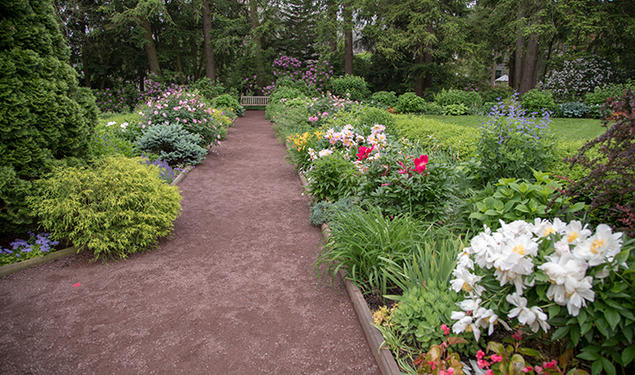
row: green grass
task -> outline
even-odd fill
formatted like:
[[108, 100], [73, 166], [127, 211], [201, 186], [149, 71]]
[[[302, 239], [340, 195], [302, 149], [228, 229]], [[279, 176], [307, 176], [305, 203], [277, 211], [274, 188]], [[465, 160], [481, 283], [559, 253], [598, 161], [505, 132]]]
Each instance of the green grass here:
[[[588, 140], [596, 137], [604, 133], [605, 129], [601, 125], [601, 121], [597, 119], [584, 119], [562, 118], [554, 118], [552, 124], [552, 128], [556, 136], [561, 139], [567, 141]], [[487, 116], [449, 116], [427, 115], [422, 117], [430, 118], [447, 123], [467, 127], [473, 127], [478, 128], [487, 118]]]

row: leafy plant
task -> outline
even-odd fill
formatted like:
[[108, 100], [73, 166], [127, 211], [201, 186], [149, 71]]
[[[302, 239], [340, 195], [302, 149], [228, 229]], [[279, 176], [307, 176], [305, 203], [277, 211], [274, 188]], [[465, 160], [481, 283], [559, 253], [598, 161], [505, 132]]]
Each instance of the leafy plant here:
[[562, 189], [562, 185], [549, 177], [548, 173], [534, 171], [535, 182], [511, 178], [501, 179], [496, 183], [494, 189], [488, 188], [482, 191], [473, 199], [474, 203], [470, 206], [471, 210], [469, 218], [473, 220], [472, 228], [481, 228], [485, 225], [494, 230], [500, 226], [500, 220], [507, 222], [518, 220], [531, 220], [538, 217], [540, 218], [559, 217], [571, 220], [573, 214], [585, 208], [585, 204], [581, 202], [573, 204], [570, 199], [559, 194]]
[[409, 92], [410, 93], [405, 93], [399, 96], [395, 109], [398, 113], [418, 113], [423, 112], [426, 108], [426, 100], [416, 95], [415, 93]]
[[29, 202], [40, 220], [41, 225], [51, 233], [51, 238], [68, 240], [80, 250], [90, 250], [96, 258], [124, 258], [128, 255], [143, 250], [156, 243], [159, 237], [167, 236], [172, 231], [173, 223], [181, 210], [180, 201], [181, 197], [176, 187], [165, 184], [160, 180], [158, 167], [141, 164], [139, 159], [132, 159], [120, 156], [110, 156], [99, 161], [91, 168], [79, 168], [73, 167], [58, 169], [48, 178], [40, 181], [41, 195], [30, 198]]
[[320, 200], [328, 200], [335, 201], [352, 194], [357, 184], [358, 177], [355, 175], [357, 171], [353, 163], [345, 159], [341, 156], [336, 154], [318, 158], [314, 163], [311, 170], [307, 172], [308, 190], [315, 199]]
[[581, 102], [568, 102], [560, 105], [560, 113], [562, 117], [569, 118], [581, 118], [586, 116], [589, 111], [589, 107], [585, 104]]
[[230, 108], [236, 115], [240, 116], [244, 116], [245, 109], [238, 101], [235, 97], [229, 94], [223, 94], [216, 97], [213, 101], [213, 105], [220, 108], [221, 107]]
[[543, 90], [537, 89], [532, 89], [525, 93], [522, 97], [522, 107], [528, 111], [531, 112], [541, 113], [545, 111], [554, 112], [558, 109], [557, 105], [554, 100], [550, 91]]
[[345, 212], [352, 209], [355, 203], [355, 199], [352, 197], [344, 197], [334, 202], [324, 201], [320, 201], [310, 207], [310, 219], [311, 223], [317, 226], [330, 222], [332, 219], [340, 213]]
[[[594, 221], [606, 222], [624, 231], [630, 236], [635, 236], [635, 172], [633, 168], [633, 161], [635, 157], [635, 147], [633, 141], [633, 134], [635, 127], [635, 119], [633, 115], [635, 107], [635, 97], [629, 89], [624, 96], [615, 101], [609, 102], [608, 106], [612, 113], [602, 124], [608, 129], [604, 134], [586, 143], [574, 157], [568, 159], [570, 166], [581, 165], [589, 169], [589, 174], [573, 184], [566, 192], [567, 195], [579, 199], [590, 199], [592, 217]], [[593, 149], [598, 150], [594, 155]]]
[[614, 79], [615, 75], [610, 65], [607, 61], [594, 57], [589, 58], [580, 58], [573, 60], [564, 61], [562, 66], [550, 72], [545, 78], [544, 88], [552, 91], [554, 95], [559, 101], [576, 100], [582, 98], [586, 93], [590, 92], [596, 88], [603, 86], [609, 83]]
[[137, 140], [136, 145], [141, 151], [157, 154], [163, 160], [173, 166], [180, 165], [195, 165], [201, 162], [207, 153], [207, 150], [200, 146], [200, 136], [187, 132], [180, 124], [169, 124], [167, 125], [157, 125], [147, 128], [144, 134]]
[[394, 91], [378, 91], [371, 95], [370, 99], [375, 102], [380, 103], [384, 106], [389, 107], [395, 107], [397, 103], [397, 97]]
[[50, 233], [43, 233], [35, 234], [29, 231], [29, 237], [27, 240], [17, 239], [10, 243], [10, 248], [0, 248], [0, 265], [10, 264], [46, 255], [50, 252], [55, 251], [54, 246], [58, 246], [59, 242], [49, 239]]
[[353, 281], [366, 294], [376, 294], [380, 296], [386, 295], [390, 287], [390, 280], [382, 267], [383, 263], [382, 259], [390, 259], [400, 264], [409, 256], [413, 243], [418, 242], [418, 238], [423, 229], [420, 223], [408, 217], [397, 217], [390, 219], [383, 216], [380, 210], [375, 208], [367, 211], [357, 208], [337, 215], [330, 223], [331, 234], [316, 261], [318, 272], [324, 271], [334, 277], [340, 269], [346, 270], [346, 277]]
[[624, 96], [627, 90], [631, 90], [635, 89], [635, 82], [631, 81], [629, 83], [623, 84], [614, 84], [606, 85], [601, 87], [597, 87], [591, 92], [586, 93], [584, 97], [584, 103], [590, 106], [593, 105], [598, 105], [602, 106], [606, 103], [608, 99], [612, 98], [614, 101], [619, 98]]
[[460, 103], [461, 104], [452, 104], [446, 105], [442, 107], [442, 114], [444, 115], [455, 116], [464, 115], [468, 113], [468, 109], [464, 104]]
[[537, 119], [534, 114], [528, 116], [517, 100], [517, 96], [513, 96], [509, 104], [500, 103], [492, 109], [487, 121], [481, 128], [481, 134], [479, 140], [479, 158], [482, 164], [478, 172], [483, 183], [513, 176], [528, 179], [532, 177], [534, 170], [547, 170], [555, 159], [555, 141], [550, 129], [551, 119], [548, 113], [543, 113], [542, 118]]
[[494, 103], [510, 98], [514, 92], [512, 88], [508, 86], [492, 86], [479, 91], [479, 95], [480, 94], [484, 103], [490, 102]]
[[449, 90], [445, 90], [445, 89], [434, 95], [434, 102], [443, 107], [454, 106], [450, 108], [461, 108], [455, 106], [462, 105], [465, 107], [465, 111], [479, 107], [482, 105], [483, 101], [479, 93], [474, 91], [458, 90], [453, 89]]
[[346, 75], [339, 78], [331, 78], [328, 85], [332, 93], [338, 97], [347, 98], [351, 100], [358, 101], [364, 100], [370, 96], [370, 92], [367, 84], [363, 77], [351, 75]]

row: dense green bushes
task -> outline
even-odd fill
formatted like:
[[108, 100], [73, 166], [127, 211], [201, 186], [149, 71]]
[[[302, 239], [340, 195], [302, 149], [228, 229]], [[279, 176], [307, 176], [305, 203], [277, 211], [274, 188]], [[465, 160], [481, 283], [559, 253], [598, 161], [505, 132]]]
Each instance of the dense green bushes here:
[[521, 102], [523, 108], [529, 112], [533, 112], [540, 113], [544, 111], [549, 111], [553, 113], [558, 109], [556, 104], [550, 92], [542, 90], [537, 89], [533, 89], [523, 94]]
[[91, 168], [79, 168], [73, 167], [58, 169], [48, 178], [40, 181], [41, 194], [30, 200], [34, 211], [40, 219], [42, 226], [51, 233], [54, 238], [62, 238], [70, 240], [79, 250], [90, 250], [96, 258], [124, 258], [128, 255], [143, 250], [156, 243], [159, 237], [167, 236], [172, 231], [173, 223], [181, 210], [179, 190], [162, 182], [159, 178], [159, 169], [154, 166], [142, 164], [141, 160], [114, 156], [102, 159]]
[[332, 94], [343, 98], [347, 98], [354, 101], [360, 101], [370, 97], [370, 91], [366, 82], [362, 77], [350, 75], [347, 75], [339, 78], [331, 78], [328, 85]]
[[195, 165], [201, 162], [207, 153], [207, 150], [199, 145], [201, 137], [197, 135], [189, 133], [180, 124], [169, 124], [165, 125], [155, 125], [148, 128], [141, 137], [137, 139], [136, 146], [143, 151], [159, 155], [159, 158], [166, 161], [171, 165], [186, 165], [191, 164]]
[[6, 177], [0, 190], [0, 226], [3, 232], [21, 230], [32, 223], [24, 204], [24, 195], [29, 189], [30, 183], [24, 180], [36, 179], [51, 168], [58, 160], [68, 157], [86, 157], [88, 142], [94, 125], [95, 113], [94, 100], [89, 90], [79, 89], [75, 71], [69, 64], [69, 52], [59, 28], [51, 2], [38, 0], [21, 1], [9, 0], [3, 4], [4, 17], [0, 21], [0, 164]]

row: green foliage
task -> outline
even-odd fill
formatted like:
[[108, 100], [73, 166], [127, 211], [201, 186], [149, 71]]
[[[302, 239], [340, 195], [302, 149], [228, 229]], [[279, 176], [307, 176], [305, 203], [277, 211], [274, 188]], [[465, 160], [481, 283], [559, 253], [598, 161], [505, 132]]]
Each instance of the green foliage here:
[[560, 105], [559, 112], [562, 117], [569, 118], [581, 118], [586, 116], [589, 111], [589, 107], [585, 104], [581, 102], [567, 102], [569, 103], [564, 103]]
[[588, 105], [604, 105], [609, 98], [615, 99], [623, 96], [628, 89], [635, 90], [635, 84], [631, 82], [626, 84], [618, 84], [608, 85], [601, 87], [597, 87], [591, 92], [587, 93], [584, 97], [584, 103]]
[[487, 122], [483, 125], [479, 139], [478, 157], [481, 163], [478, 175], [483, 183], [496, 181], [500, 178], [515, 177], [529, 179], [533, 176], [533, 170], [548, 170], [555, 161], [555, 140], [550, 128], [551, 120], [547, 112], [538, 120], [534, 114], [528, 116], [514, 97], [509, 104], [500, 104], [493, 108]]
[[384, 216], [379, 209], [373, 209], [366, 211], [359, 209], [354, 209], [337, 215], [330, 223], [331, 233], [329, 238], [317, 260], [318, 271], [323, 270], [334, 277], [340, 268], [346, 271], [346, 277], [353, 281], [366, 294], [374, 293], [380, 296], [386, 295], [390, 281], [383, 269], [383, 259], [392, 260], [400, 264], [409, 256], [411, 248], [423, 231], [422, 224], [408, 217], [396, 217], [392, 220]]
[[100, 121], [96, 127], [94, 134], [89, 145], [90, 152], [90, 156], [97, 159], [106, 156], [120, 154], [129, 157], [138, 156], [134, 145], [127, 136], [126, 132], [130, 131], [128, 128], [128, 122], [123, 121], [120, 125], [113, 121], [106, 122]]
[[367, 84], [363, 77], [351, 75], [346, 75], [339, 78], [330, 78], [329, 85], [330, 91], [335, 95], [342, 98], [349, 98], [350, 100], [359, 101], [366, 99], [371, 95]]
[[383, 106], [392, 107], [394, 108], [396, 105], [398, 100], [396, 95], [394, 91], [379, 91], [372, 94], [370, 98], [373, 102], [381, 103]]
[[359, 112], [358, 119], [358, 123], [354, 126], [359, 129], [370, 129], [373, 125], [378, 124], [384, 125], [386, 127], [386, 131], [390, 133], [395, 131], [395, 120], [393, 115], [384, 110], [377, 108], [365, 106], [362, 106]]
[[357, 185], [358, 178], [356, 174], [357, 171], [353, 163], [344, 159], [341, 155], [335, 154], [321, 157], [314, 162], [313, 167], [307, 174], [308, 186], [308, 190], [315, 199], [320, 200], [328, 200], [335, 201], [347, 196], [351, 195]]
[[468, 107], [461, 103], [462, 104], [452, 104], [446, 105], [442, 107], [442, 114], [448, 116], [455, 116], [464, 115], [468, 113]]
[[508, 86], [495, 86], [491, 87], [487, 87], [479, 92], [482, 99], [484, 103], [490, 102], [495, 103], [500, 101], [505, 100], [511, 97], [513, 93], [513, 89]]
[[434, 95], [434, 102], [438, 104], [443, 107], [447, 106], [458, 105], [462, 105], [468, 110], [479, 108], [483, 103], [482, 99], [478, 92], [474, 91], [458, 90], [450, 89], [452, 90], [444, 90]]
[[558, 195], [562, 189], [562, 185], [550, 178], [548, 173], [534, 172], [535, 183], [511, 178], [500, 179], [493, 187], [489, 187], [481, 191], [472, 199], [473, 203], [470, 207], [469, 217], [472, 221], [472, 228], [477, 230], [486, 225], [494, 231], [500, 227], [499, 219], [508, 222], [518, 220], [531, 221], [535, 218], [549, 218], [558, 217], [564, 220], [570, 220], [573, 214], [584, 209], [586, 204], [579, 202], [574, 204], [571, 199]]
[[413, 141], [419, 142], [425, 150], [437, 150], [455, 155], [462, 160], [476, 155], [478, 134], [478, 129], [465, 127], [423, 117], [407, 116], [396, 116], [396, 127], [399, 131], [401, 135]]
[[0, 231], [26, 230], [31, 222], [23, 199], [32, 180], [47, 172], [57, 161], [67, 157], [82, 157], [86, 155], [88, 143], [96, 115], [94, 100], [89, 90], [79, 89], [75, 71], [69, 64], [68, 51], [50, 0], [34, 0], [24, 1], [8, 0], [1, 5], [3, 17], [0, 21], [0, 164], [3, 168], [2, 175], [11, 177], [2, 184], [0, 200]]
[[168, 162], [171, 166], [184, 165], [195, 165], [201, 162], [207, 153], [207, 150], [199, 145], [200, 141], [200, 136], [188, 132], [180, 124], [168, 124], [166, 125], [155, 125], [147, 128], [143, 135], [135, 142], [136, 146], [142, 151], [159, 155], [159, 158]]
[[550, 91], [543, 90], [537, 89], [532, 89], [525, 93], [522, 97], [521, 103], [523, 108], [530, 112], [540, 113], [544, 111], [549, 111], [553, 113], [558, 109], [557, 105], [554, 100]]
[[229, 94], [233, 96], [233, 97], [237, 97], [239, 95], [235, 89], [229, 89], [225, 87], [222, 83], [218, 82], [213, 82], [207, 77], [203, 77], [198, 80], [189, 86], [191, 90], [196, 90], [198, 94], [208, 100], [211, 100], [221, 95], [225, 94]]
[[288, 100], [296, 98], [305, 97], [304, 93], [300, 90], [296, 88], [285, 86], [279, 86], [271, 93], [269, 103], [272, 104], [280, 104], [280, 100], [284, 98]]
[[456, 303], [460, 301], [458, 294], [447, 291], [451, 288], [449, 283], [432, 278], [423, 285], [414, 286], [410, 289], [405, 291], [403, 295], [395, 298], [398, 302], [398, 306], [392, 315], [393, 329], [398, 331], [406, 344], [425, 350], [432, 345], [439, 344], [444, 340], [444, 335], [440, 327], [443, 323], [451, 327], [452, 321], [450, 317], [453, 310], [456, 310]]
[[245, 109], [238, 101], [234, 96], [227, 94], [223, 94], [213, 99], [213, 105], [216, 107], [228, 107], [239, 116], [244, 116]]
[[355, 200], [351, 197], [344, 197], [334, 202], [324, 201], [320, 201], [310, 207], [310, 220], [312, 224], [319, 226], [330, 221], [339, 214], [350, 210], [355, 205]]
[[169, 234], [181, 209], [178, 188], [163, 183], [159, 177], [159, 169], [155, 166], [143, 165], [140, 159], [132, 159], [120, 156], [112, 156], [100, 160], [91, 168], [68, 167], [55, 170], [49, 178], [40, 181], [41, 194], [29, 200], [43, 227], [50, 232], [53, 238], [68, 240], [80, 250], [90, 250], [96, 258], [124, 258], [128, 255], [143, 250], [156, 243], [157, 239]]
[[627, 262], [627, 268], [612, 273], [600, 283], [594, 286], [594, 301], [581, 311], [577, 317], [571, 317], [564, 308], [556, 305], [549, 308], [549, 322], [553, 327], [558, 327], [552, 335], [552, 339], [563, 339], [572, 347], [579, 347], [578, 358], [591, 362], [593, 375], [603, 372], [609, 374], [616, 374], [616, 368], [628, 373], [633, 367], [635, 356], [635, 344], [634, 340], [635, 332], [635, 271], [635, 243], [634, 239], [624, 238], [621, 253], [617, 255], [618, 263]]
[[402, 94], [399, 98], [396, 105], [395, 110], [400, 113], [419, 113], [423, 112], [426, 108], [426, 101], [422, 98], [411, 92]]

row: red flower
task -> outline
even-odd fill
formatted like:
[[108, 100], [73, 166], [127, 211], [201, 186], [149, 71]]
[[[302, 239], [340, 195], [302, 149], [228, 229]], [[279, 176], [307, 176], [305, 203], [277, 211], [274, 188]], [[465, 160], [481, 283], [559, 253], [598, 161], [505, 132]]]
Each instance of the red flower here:
[[415, 168], [411, 169], [417, 172], [421, 175], [426, 168], [426, 164], [428, 163], [428, 155], [422, 155], [418, 158], [415, 158]]
[[502, 355], [492, 354], [490, 358], [492, 362], [497, 363], [502, 361]]
[[444, 334], [444, 335], [448, 335], [450, 334], [450, 330], [449, 327], [445, 324], [443, 324], [439, 327], [443, 330]]
[[366, 159], [370, 154], [374, 148], [374, 146], [373, 144], [371, 148], [369, 148], [364, 146], [360, 146], [358, 149], [359, 152], [355, 155], [357, 156], [359, 161]]

